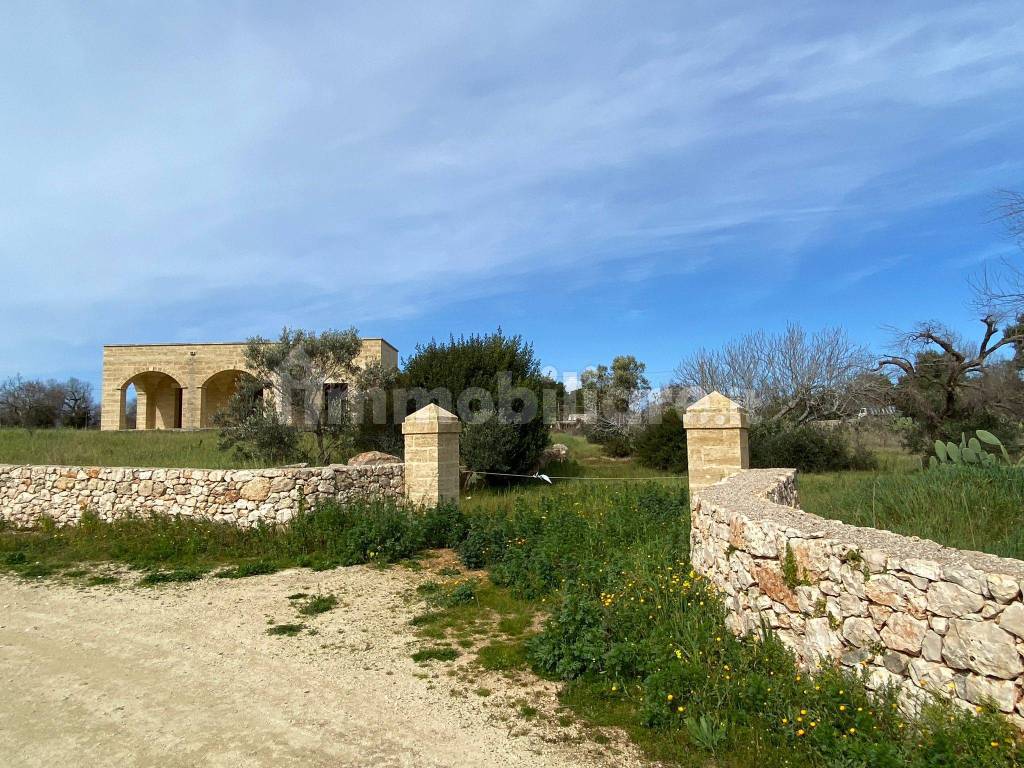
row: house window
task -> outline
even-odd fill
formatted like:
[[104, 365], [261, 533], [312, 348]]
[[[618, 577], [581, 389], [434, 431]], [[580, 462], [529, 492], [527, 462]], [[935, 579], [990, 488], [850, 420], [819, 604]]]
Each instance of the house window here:
[[306, 427], [306, 391], [301, 388], [292, 388], [290, 395], [290, 399], [291, 421], [292, 425], [301, 428]]
[[345, 421], [349, 386], [347, 383], [328, 383], [323, 385], [323, 402], [326, 424], [341, 424]]

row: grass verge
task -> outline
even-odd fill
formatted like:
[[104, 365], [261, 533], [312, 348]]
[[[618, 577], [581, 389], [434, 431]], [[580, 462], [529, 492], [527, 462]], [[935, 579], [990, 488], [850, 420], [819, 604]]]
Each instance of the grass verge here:
[[91, 514], [84, 515], [79, 525], [59, 528], [47, 519], [31, 530], [0, 526], [0, 567], [28, 578], [41, 577], [87, 564], [112, 561], [155, 573], [145, 583], [161, 583], [156, 573], [219, 570], [218, 576], [237, 578], [265, 574], [289, 567], [309, 567], [317, 569], [371, 562], [393, 563], [412, 557], [428, 547], [448, 546], [464, 533], [464, 517], [453, 507], [443, 507], [425, 512], [410, 511], [387, 500], [345, 505], [325, 504], [297, 516], [287, 528], [266, 526], [247, 529], [209, 521], [163, 516], [127, 518], [108, 523]]
[[808, 512], [854, 525], [882, 528], [902, 534], [928, 538], [947, 546], [1024, 559], [1024, 529], [1020, 524], [1021, 511], [1024, 507], [1024, 471], [1014, 467], [949, 466], [914, 472], [890, 473], [836, 473], [800, 476], [799, 483], [801, 505]]

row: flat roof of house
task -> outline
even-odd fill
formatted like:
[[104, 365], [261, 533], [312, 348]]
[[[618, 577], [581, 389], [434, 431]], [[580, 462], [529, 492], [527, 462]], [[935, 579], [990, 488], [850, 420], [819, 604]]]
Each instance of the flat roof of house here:
[[[191, 346], [241, 346], [247, 344], [247, 341], [225, 341], [223, 342], [173, 342], [151, 343], [132, 343], [104, 344], [102, 348], [156, 347]], [[398, 352], [397, 348], [385, 339], [381, 337], [360, 337], [360, 341], [379, 341], [386, 345], [396, 352]]]

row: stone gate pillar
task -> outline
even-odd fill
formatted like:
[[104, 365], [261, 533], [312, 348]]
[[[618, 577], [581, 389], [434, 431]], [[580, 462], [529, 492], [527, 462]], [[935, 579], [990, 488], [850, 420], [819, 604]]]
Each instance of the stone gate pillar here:
[[684, 418], [687, 441], [689, 486], [691, 494], [696, 491], [749, 468], [749, 454], [748, 437], [749, 417], [743, 408], [717, 391], [713, 391], [687, 409]]
[[402, 424], [405, 446], [405, 474], [406, 498], [417, 505], [434, 506], [443, 501], [459, 502], [459, 437], [461, 426], [458, 417], [434, 404], [430, 404], [405, 418]]

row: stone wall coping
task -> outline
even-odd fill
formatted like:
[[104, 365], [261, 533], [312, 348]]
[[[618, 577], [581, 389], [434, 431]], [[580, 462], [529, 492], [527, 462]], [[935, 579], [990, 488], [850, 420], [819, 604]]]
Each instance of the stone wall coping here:
[[854, 526], [770, 501], [768, 496], [783, 483], [796, 477], [797, 471], [793, 469], [752, 469], [743, 472], [696, 491], [692, 504], [707, 504], [731, 513], [737, 513], [756, 521], [775, 525], [784, 530], [788, 538], [829, 539], [851, 550], [879, 550], [895, 560], [931, 561], [944, 568], [971, 568], [991, 574], [1009, 576], [1024, 581], [1024, 561], [979, 552], [948, 547], [928, 539], [898, 534], [887, 530]]
[[322, 466], [294, 467], [273, 467], [251, 468], [242, 467], [226, 468], [173, 467], [86, 465], [0, 464], [0, 474], [14, 470], [72, 471], [126, 472], [147, 472], [160, 471], [164, 472], [237, 473], [245, 472], [255, 475], [273, 477], [289, 474], [299, 476], [305, 474], [318, 475], [324, 470], [345, 471], [358, 472], [381, 467], [404, 467], [402, 462], [381, 462], [377, 463], [357, 465], [333, 464]]

